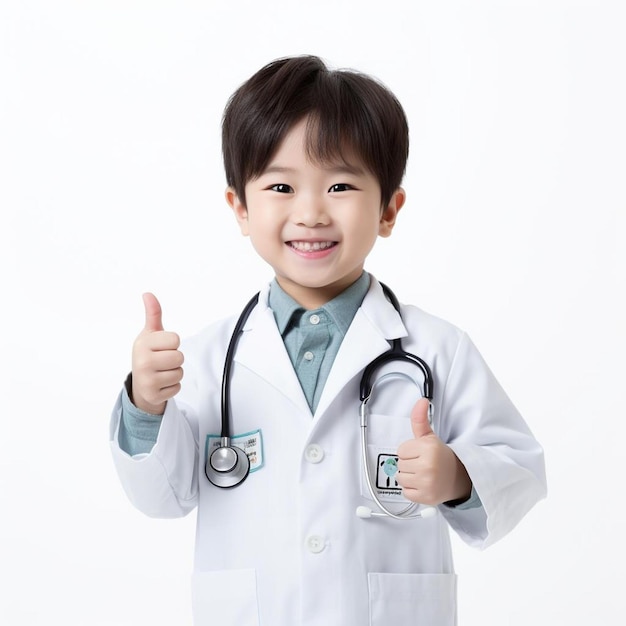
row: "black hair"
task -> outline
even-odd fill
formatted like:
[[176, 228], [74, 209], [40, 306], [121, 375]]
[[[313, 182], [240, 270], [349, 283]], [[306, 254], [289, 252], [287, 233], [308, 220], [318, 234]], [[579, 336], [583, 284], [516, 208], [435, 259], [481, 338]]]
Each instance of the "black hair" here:
[[353, 70], [330, 70], [319, 57], [306, 55], [279, 59], [264, 66], [236, 90], [227, 103], [222, 122], [222, 148], [227, 184], [232, 187], [245, 206], [245, 184], [262, 174], [285, 136], [296, 123], [307, 117], [307, 152], [312, 159], [322, 163], [336, 158], [343, 159], [347, 150], [352, 151], [378, 180], [381, 188], [381, 206], [386, 205], [402, 182], [408, 156], [408, 125], [403, 108], [390, 90], [375, 78]]

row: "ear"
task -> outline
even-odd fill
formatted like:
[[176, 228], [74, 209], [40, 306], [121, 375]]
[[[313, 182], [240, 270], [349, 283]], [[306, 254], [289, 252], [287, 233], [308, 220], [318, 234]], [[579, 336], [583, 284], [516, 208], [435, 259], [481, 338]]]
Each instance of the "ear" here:
[[231, 186], [226, 189], [225, 195], [226, 201], [232, 210], [239, 225], [242, 235], [247, 236], [249, 235], [248, 222], [248, 213], [245, 205]]
[[405, 202], [406, 196], [405, 192], [402, 188], [398, 188], [393, 194], [389, 202], [382, 212], [379, 227], [379, 236], [384, 237], [389, 237], [391, 234], [396, 221], [397, 215]]

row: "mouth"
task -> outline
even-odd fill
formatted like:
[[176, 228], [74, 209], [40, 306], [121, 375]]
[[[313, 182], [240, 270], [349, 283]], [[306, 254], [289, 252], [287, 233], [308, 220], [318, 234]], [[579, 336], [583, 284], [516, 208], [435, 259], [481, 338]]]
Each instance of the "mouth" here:
[[300, 252], [314, 252], [326, 250], [333, 247], [337, 245], [337, 241], [288, 241], [287, 245]]

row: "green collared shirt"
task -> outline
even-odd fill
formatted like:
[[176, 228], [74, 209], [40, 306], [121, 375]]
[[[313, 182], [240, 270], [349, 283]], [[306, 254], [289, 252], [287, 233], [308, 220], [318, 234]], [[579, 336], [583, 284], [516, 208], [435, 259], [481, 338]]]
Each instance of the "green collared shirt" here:
[[336, 297], [318, 309], [312, 310], [305, 310], [283, 290], [275, 279], [271, 283], [269, 295], [269, 305], [272, 310], [285, 346], [312, 413], [315, 411], [336, 355], [348, 329], [369, 288], [370, 280], [369, 274], [363, 272], [359, 279]]

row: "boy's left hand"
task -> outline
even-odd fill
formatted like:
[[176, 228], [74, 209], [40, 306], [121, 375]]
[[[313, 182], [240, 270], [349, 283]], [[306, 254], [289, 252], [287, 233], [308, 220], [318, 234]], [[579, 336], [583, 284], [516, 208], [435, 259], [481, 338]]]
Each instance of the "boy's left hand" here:
[[442, 442], [433, 431], [428, 420], [428, 400], [421, 398], [412, 409], [411, 422], [414, 438], [401, 444], [398, 449], [398, 472], [394, 477], [403, 489], [403, 494], [408, 500], [425, 505], [435, 506], [445, 502], [468, 499], [471, 493], [472, 484], [465, 468], [451, 448]]

